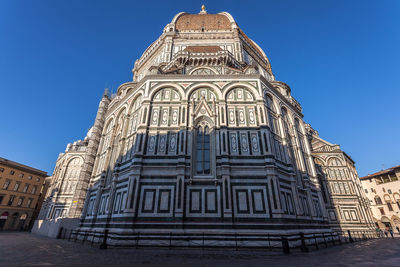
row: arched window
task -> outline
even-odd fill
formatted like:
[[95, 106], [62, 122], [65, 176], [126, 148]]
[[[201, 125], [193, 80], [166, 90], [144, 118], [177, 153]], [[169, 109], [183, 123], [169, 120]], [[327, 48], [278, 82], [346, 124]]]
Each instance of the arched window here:
[[104, 168], [105, 160], [109, 145], [110, 145], [110, 141], [112, 133], [113, 127], [113, 122], [111, 119], [107, 124], [106, 129], [102, 138], [100, 148], [101, 146], [100, 153], [98, 167], [97, 172], [100, 173], [102, 172]]
[[376, 205], [382, 205], [382, 201], [380, 197], [378, 195], [377, 197], [376, 195], [375, 200]]
[[61, 184], [59, 189], [59, 193], [67, 193], [72, 192], [72, 187], [78, 179], [83, 164], [83, 160], [79, 157], [75, 157], [70, 160], [67, 165], [65, 170], [64, 175], [61, 179]]
[[337, 159], [339, 158], [334, 157], [332, 159], [331, 157], [328, 161], [328, 165], [331, 166], [341, 166], [343, 165], [341, 161], [342, 160]]
[[277, 132], [276, 113], [274, 104], [271, 96], [270, 95], [266, 95], [266, 101], [268, 113], [267, 116], [268, 116], [269, 124], [270, 128], [272, 132], [277, 133]]
[[300, 123], [298, 119], [296, 117], [295, 122], [295, 127], [297, 134], [299, 143], [299, 147], [302, 159], [303, 159], [305, 170], [308, 174], [310, 169], [309, 164], [307, 155], [306, 150], [306, 148], [304, 140], [304, 136], [302, 132], [300, 127]]
[[211, 163], [210, 134], [210, 130], [208, 126], [203, 127], [199, 126], [196, 133], [196, 175], [210, 175], [211, 173]]

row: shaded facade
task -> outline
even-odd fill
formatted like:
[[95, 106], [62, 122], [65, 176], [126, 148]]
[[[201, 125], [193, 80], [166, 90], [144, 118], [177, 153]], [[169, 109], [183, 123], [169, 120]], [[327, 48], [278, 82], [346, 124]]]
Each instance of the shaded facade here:
[[318, 181], [320, 185], [323, 197], [328, 214], [329, 222], [333, 230], [340, 231], [369, 231], [374, 232], [375, 227], [373, 221], [369, 201], [363, 190], [360, 179], [355, 168], [355, 162], [336, 144], [332, 144], [325, 140], [319, 137], [318, 132], [313, 129], [309, 126], [307, 126], [309, 136], [312, 149], [312, 155], [314, 159], [316, 167]]
[[42, 195], [46, 194], [47, 185], [48, 181], [46, 181], [47, 173], [43, 171], [3, 158], [0, 158], [0, 230], [29, 230], [36, 218], [38, 212], [41, 208], [41, 204], [43, 199]]

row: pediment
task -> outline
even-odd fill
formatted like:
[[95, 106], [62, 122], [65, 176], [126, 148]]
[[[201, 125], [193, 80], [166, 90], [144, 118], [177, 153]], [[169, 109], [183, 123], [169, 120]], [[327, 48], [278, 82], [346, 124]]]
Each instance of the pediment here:
[[204, 97], [202, 97], [202, 98], [198, 104], [196, 105], [194, 113], [196, 118], [200, 116], [207, 116], [212, 117], [214, 114], [210, 107], [207, 103]]
[[340, 146], [335, 144], [332, 144], [320, 138], [314, 137], [311, 143], [312, 148], [312, 152], [332, 152], [340, 150]]

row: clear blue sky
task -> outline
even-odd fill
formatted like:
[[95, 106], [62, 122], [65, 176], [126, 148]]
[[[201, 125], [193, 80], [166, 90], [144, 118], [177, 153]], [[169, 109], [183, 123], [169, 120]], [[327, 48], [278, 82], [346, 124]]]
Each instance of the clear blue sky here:
[[277, 79], [291, 85], [293, 96], [301, 103], [306, 121], [319, 131], [321, 137], [333, 143], [339, 144], [356, 162], [360, 176], [400, 164], [400, 82], [400, 1], [333, 0], [297, 1], [274, 0], [258, 1], [108, 1], [0, 0], [0, 156], [44, 170], [51, 174], [59, 152], [63, 152], [67, 143], [83, 138], [94, 120], [99, 100], [105, 87], [116, 89], [121, 83], [132, 80], [131, 70], [135, 61], [142, 53], [162, 32], [163, 27], [180, 11], [198, 13], [203, 2], [210, 14], [225, 11], [231, 13], [242, 29], [263, 48], [269, 58]]

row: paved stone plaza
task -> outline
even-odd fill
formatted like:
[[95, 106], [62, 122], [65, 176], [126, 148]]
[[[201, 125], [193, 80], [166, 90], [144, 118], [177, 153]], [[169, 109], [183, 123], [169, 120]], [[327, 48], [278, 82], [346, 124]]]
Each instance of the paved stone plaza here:
[[1, 266], [51, 266], [55, 265], [60, 266], [180, 266], [259, 266], [263, 265], [284, 266], [398, 266], [400, 261], [400, 239], [397, 235], [395, 239], [388, 238], [376, 240], [372, 240], [337, 246], [308, 253], [295, 252], [289, 255], [260, 251], [225, 249], [207, 249], [203, 250], [185, 249], [157, 249], [153, 248], [125, 249], [114, 249], [102, 250], [85, 245], [64, 240], [52, 239], [28, 233], [16, 232], [0, 232], [0, 252]]

